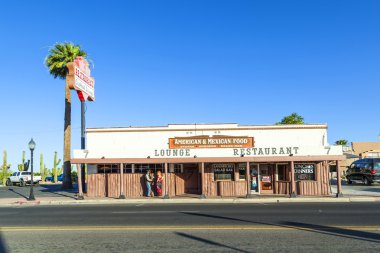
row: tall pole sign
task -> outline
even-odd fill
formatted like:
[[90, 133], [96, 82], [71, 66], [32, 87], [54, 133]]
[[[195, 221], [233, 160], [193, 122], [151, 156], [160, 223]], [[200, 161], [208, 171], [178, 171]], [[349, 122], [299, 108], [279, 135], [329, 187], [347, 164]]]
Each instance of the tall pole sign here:
[[[86, 146], [85, 139], [85, 100], [91, 101], [95, 101], [95, 89], [94, 87], [95, 83], [95, 79], [90, 75], [90, 71], [89, 64], [83, 57], [79, 56], [72, 62], [68, 63], [68, 67], [69, 73], [67, 77], [70, 89], [73, 89], [77, 91], [78, 97], [81, 102], [81, 149], [84, 150]], [[78, 199], [83, 199], [82, 190], [85, 191], [85, 167], [82, 163], [81, 169], [81, 173], [79, 173], [81, 178], [81, 185], [78, 183], [79, 192]]]
[[95, 83], [95, 79], [90, 76], [90, 71], [89, 64], [83, 57], [79, 56], [72, 62], [68, 63], [68, 71], [69, 69], [68, 80], [70, 89], [73, 89], [77, 91], [80, 101], [86, 101], [84, 100], [95, 101], [95, 89], [94, 87]]

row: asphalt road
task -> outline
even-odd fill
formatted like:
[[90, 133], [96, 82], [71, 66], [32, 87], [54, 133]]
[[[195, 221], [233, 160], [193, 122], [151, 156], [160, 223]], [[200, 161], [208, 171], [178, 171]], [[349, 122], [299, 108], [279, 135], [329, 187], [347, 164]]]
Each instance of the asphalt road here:
[[24, 206], [0, 208], [0, 252], [29, 252], [33, 251], [46, 252], [164, 252], [309, 252], [372, 252], [380, 250], [380, 203], [343, 203], [251, 204], [213, 204], [203, 205], [199, 204], [155, 205], [141, 204], [137, 205], [101, 206], [92, 205], [78, 206]]

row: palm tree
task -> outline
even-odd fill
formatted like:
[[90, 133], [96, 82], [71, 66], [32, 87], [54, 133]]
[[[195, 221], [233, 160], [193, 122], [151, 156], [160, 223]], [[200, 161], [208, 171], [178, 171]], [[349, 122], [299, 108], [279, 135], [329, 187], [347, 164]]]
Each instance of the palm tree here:
[[281, 121], [276, 123], [276, 125], [291, 124], [304, 124], [304, 118], [296, 113], [291, 113], [293, 114], [284, 117]]
[[[86, 52], [82, 51], [79, 45], [74, 44], [65, 42], [66, 43], [58, 43], [53, 46], [49, 51], [49, 55], [45, 58], [45, 64], [48, 68], [50, 73], [54, 78], [65, 79], [68, 73], [67, 63], [75, 61], [74, 60], [77, 56], [81, 56], [85, 57], [87, 55]], [[64, 126], [64, 165], [64, 174], [63, 189], [72, 189], [71, 170], [71, 162], [70, 164], [71, 155], [71, 93], [66, 79], [65, 91], [65, 103]]]
[[347, 146], [348, 142], [348, 140], [342, 139], [335, 141], [335, 144], [338, 145]]

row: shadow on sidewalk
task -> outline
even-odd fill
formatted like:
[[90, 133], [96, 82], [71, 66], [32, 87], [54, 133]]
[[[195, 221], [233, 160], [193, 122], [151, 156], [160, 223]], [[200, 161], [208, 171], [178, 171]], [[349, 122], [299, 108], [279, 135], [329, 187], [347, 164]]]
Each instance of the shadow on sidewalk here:
[[13, 189], [7, 189], [10, 191], [26, 199], [28, 199], [28, 196], [26, 196], [23, 194], [18, 192]]
[[47, 193], [51, 193], [59, 196], [66, 197], [74, 199], [76, 199], [75, 195], [77, 192], [77, 185], [75, 184], [73, 184], [73, 189], [62, 189], [62, 185], [60, 184], [44, 184], [40, 185], [40, 192]]

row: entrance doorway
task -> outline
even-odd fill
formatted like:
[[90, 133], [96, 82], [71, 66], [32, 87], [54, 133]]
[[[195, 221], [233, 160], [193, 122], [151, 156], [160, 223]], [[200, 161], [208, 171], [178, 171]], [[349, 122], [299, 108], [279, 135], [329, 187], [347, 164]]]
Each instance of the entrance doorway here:
[[201, 175], [199, 172], [199, 168], [198, 164], [183, 164], [180, 166], [182, 170], [175, 172], [175, 187], [176, 195], [191, 194], [201, 194]]
[[260, 164], [259, 167], [260, 183], [260, 187], [261, 193], [266, 194], [272, 194], [274, 193], [273, 180], [274, 165], [272, 164]]

